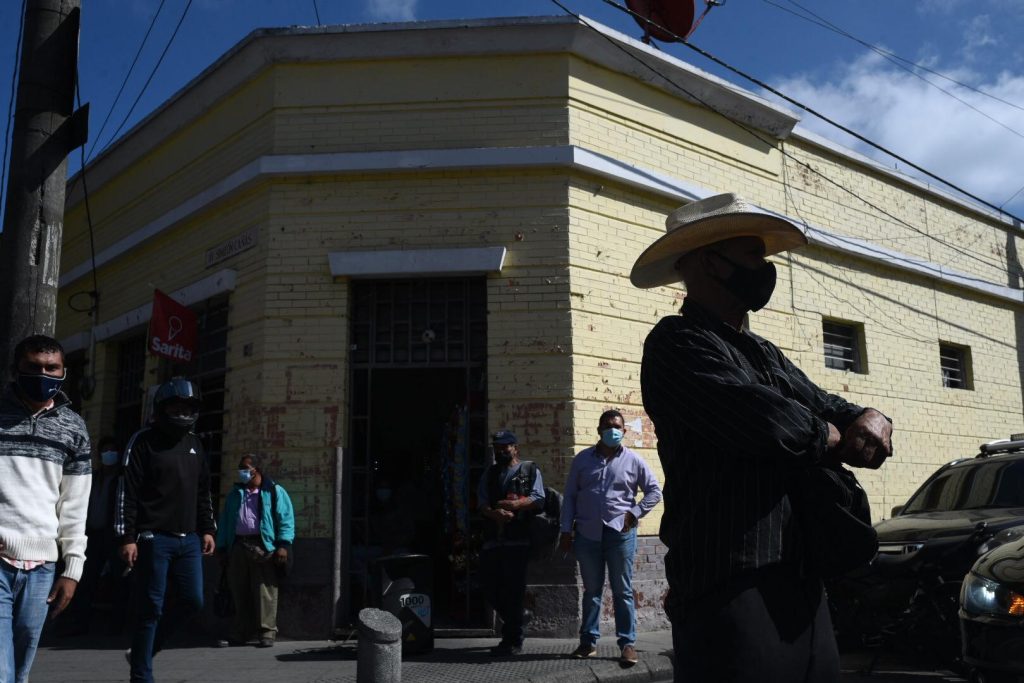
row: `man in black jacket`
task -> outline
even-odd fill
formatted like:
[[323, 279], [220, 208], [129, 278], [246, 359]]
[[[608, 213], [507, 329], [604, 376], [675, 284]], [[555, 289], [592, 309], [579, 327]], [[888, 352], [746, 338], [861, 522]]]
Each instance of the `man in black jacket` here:
[[503, 430], [491, 435], [495, 464], [485, 469], [478, 486], [479, 511], [485, 520], [485, 540], [481, 552], [481, 575], [486, 597], [503, 622], [501, 642], [490, 651], [493, 656], [511, 656], [521, 653], [523, 638], [523, 605], [526, 583], [526, 573], [530, 548], [530, 520], [543, 507], [545, 496], [541, 473], [533, 462], [520, 462], [517, 438], [511, 431]]
[[891, 453], [892, 426], [878, 410], [857, 406], [818, 387], [774, 345], [748, 331], [746, 315], [767, 305], [776, 284], [775, 266], [764, 257], [806, 244], [804, 233], [788, 220], [753, 207], [735, 195], [723, 194], [688, 204], [667, 217], [668, 232], [638, 258], [630, 277], [634, 285], [645, 288], [684, 282], [688, 293], [680, 315], [663, 317], [645, 340], [641, 376], [644, 407], [654, 423], [665, 477], [665, 508], [660, 535], [669, 549], [664, 562], [672, 596], [669, 607], [675, 649], [677, 680], [727, 682], [830, 683], [840, 680], [838, 655], [821, 581], [807, 562], [810, 552], [801, 533], [796, 484], [812, 469], [846, 464], [877, 469]]
[[[203, 602], [202, 556], [214, 553], [216, 531], [210, 495], [208, 462], [202, 444], [192, 429], [198, 416], [200, 399], [197, 387], [186, 379], [174, 378], [159, 387], [154, 398], [154, 423], [134, 434], [126, 448], [115, 513], [115, 531], [121, 542], [120, 556], [128, 566], [137, 569], [137, 625], [128, 655], [131, 666], [131, 681], [152, 682], [152, 658], [180, 618], [201, 609]], [[168, 580], [174, 581], [178, 593], [179, 605], [164, 616], [164, 599]]]

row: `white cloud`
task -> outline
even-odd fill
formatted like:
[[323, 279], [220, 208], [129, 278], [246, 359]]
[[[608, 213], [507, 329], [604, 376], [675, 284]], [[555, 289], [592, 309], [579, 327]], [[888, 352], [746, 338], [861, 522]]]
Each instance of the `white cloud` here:
[[926, 15], [937, 13], [947, 15], [952, 13], [966, 3], [966, 0], [921, 0], [916, 7], [919, 14]]
[[[813, 82], [802, 76], [778, 84], [779, 90], [938, 175], [997, 205], [1005, 201], [1024, 184], [1024, 111], [930, 75], [924, 75], [969, 104], [1004, 124], [1004, 128], [906, 71], [897, 69], [877, 55], [871, 55], [844, 66], [841, 72], [828, 82]], [[1005, 72], [979, 80], [977, 74], [966, 69], [951, 72], [947, 68], [944, 73], [1004, 100], [1024, 106], [1024, 76]], [[804, 114], [803, 125], [814, 132], [851, 147], [888, 165], [909, 169], [815, 117]], [[1020, 195], [1007, 208], [1018, 214], [1024, 213], [1024, 196]]]
[[410, 21], [415, 19], [417, 0], [369, 0], [367, 7], [367, 11], [374, 20], [389, 21]]
[[970, 20], [964, 34], [964, 42], [961, 52], [962, 56], [969, 61], [977, 59], [985, 48], [994, 48], [1000, 45], [1000, 40], [993, 34], [991, 17], [987, 15], [977, 15]]

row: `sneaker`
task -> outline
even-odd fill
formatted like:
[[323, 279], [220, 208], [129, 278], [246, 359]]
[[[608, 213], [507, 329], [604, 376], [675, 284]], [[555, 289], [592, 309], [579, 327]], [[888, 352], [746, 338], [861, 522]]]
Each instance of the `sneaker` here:
[[490, 652], [491, 656], [500, 657], [509, 657], [521, 654], [523, 645], [519, 644], [508, 643], [503, 641], [491, 648]]
[[569, 655], [573, 658], [578, 659], [584, 659], [595, 655], [597, 651], [596, 646], [588, 644], [581, 644]]
[[124, 652], [124, 655], [126, 660], [129, 665], [131, 665], [131, 652], [132, 652], [131, 648], [127, 648]]
[[621, 655], [621, 663], [632, 665], [638, 663], [638, 656], [634, 645], [626, 645], [622, 648]]
[[263, 637], [259, 639], [256, 647], [263, 648], [268, 648], [274, 646], [274, 639], [267, 637]]

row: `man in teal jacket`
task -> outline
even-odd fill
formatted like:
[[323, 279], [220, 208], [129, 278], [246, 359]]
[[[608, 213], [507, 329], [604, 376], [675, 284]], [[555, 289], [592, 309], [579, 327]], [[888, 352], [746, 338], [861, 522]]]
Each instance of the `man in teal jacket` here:
[[239, 481], [226, 497], [218, 526], [217, 547], [221, 555], [235, 607], [232, 629], [228, 639], [219, 641], [219, 646], [247, 643], [253, 636], [258, 639], [258, 647], [272, 647], [278, 630], [276, 622], [279, 580], [287, 565], [290, 548], [294, 538], [294, 513], [292, 503], [285, 489], [263, 473], [254, 454], [246, 454], [240, 459], [238, 468]]

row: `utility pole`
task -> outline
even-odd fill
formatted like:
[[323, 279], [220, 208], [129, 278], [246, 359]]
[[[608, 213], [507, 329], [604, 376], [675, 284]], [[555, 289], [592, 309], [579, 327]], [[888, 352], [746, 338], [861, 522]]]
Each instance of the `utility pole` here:
[[85, 142], [87, 109], [74, 110], [81, 5], [80, 0], [26, 0], [23, 39], [12, 139], [5, 215], [0, 242], [0, 367], [5, 375], [10, 364], [14, 345], [29, 334], [54, 334], [66, 183], [68, 153]]

